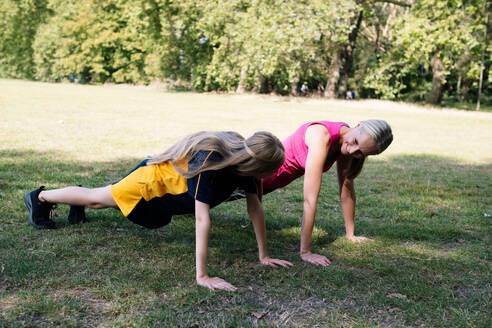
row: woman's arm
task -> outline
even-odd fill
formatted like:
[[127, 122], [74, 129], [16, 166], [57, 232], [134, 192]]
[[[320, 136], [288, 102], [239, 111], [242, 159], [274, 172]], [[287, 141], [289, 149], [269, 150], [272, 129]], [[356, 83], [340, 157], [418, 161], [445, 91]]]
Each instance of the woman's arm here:
[[354, 181], [344, 175], [344, 172], [350, 163], [350, 159], [344, 157], [340, 157], [337, 161], [337, 168], [339, 187], [339, 193], [342, 210], [345, 224], [346, 232], [346, 237], [350, 240], [356, 242], [366, 241], [370, 241], [371, 239], [361, 236], [355, 236], [354, 232], [355, 228], [354, 220], [355, 216], [356, 194], [355, 192]]
[[210, 218], [209, 214], [210, 206], [207, 204], [199, 201], [195, 201], [196, 232], [196, 279], [198, 285], [212, 289], [221, 289], [231, 291], [235, 291], [237, 288], [219, 277], [209, 277], [207, 273], [207, 258], [208, 242], [210, 227]]
[[269, 265], [275, 267], [278, 265], [285, 267], [294, 265], [292, 263], [284, 260], [269, 258], [267, 254], [266, 231], [265, 224], [265, 220], [263, 208], [261, 203], [258, 198], [259, 197], [255, 194], [246, 193], [247, 203], [247, 210], [253, 224], [254, 229], [257, 241], [259, 253], [259, 259], [262, 264]]
[[330, 264], [330, 261], [324, 256], [317, 254], [311, 253], [311, 247], [312, 233], [314, 225], [318, 200], [322, 179], [323, 167], [328, 154], [329, 137], [329, 133], [326, 128], [320, 125], [313, 125], [306, 130], [305, 138], [305, 142], [308, 147], [308, 152], [307, 156], [303, 190], [304, 196], [303, 214], [301, 230], [301, 238], [300, 255], [303, 260], [311, 263], [325, 266]]

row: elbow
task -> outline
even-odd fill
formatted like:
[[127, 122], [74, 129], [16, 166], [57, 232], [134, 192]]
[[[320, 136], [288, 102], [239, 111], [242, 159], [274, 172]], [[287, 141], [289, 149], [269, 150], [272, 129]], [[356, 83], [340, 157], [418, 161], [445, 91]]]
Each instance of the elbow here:
[[195, 216], [196, 226], [205, 227], [210, 226], [210, 219], [208, 217], [201, 215], [197, 215]]
[[[247, 199], [247, 209], [248, 215], [250, 215], [251, 216], [262, 212], [263, 208], [263, 206], [260, 201], [256, 198], [251, 198], [253, 199]], [[256, 194], [254, 197], [257, 197]]]

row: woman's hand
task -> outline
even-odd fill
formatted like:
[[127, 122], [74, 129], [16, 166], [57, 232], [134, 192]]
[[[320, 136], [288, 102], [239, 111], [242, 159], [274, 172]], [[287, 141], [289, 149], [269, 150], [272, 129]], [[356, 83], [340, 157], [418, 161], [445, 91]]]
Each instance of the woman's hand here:
[[347, 239], [351, 241], [356, 243], [365, 242], [372, 242], [375, 240], [366, 237], [360, 236], [354, 236], [348, 237], [347, 235]]
[[279, 259], [269, 258], [270, 257], [266, 257], [259, 260], [263, 265], [267, 265], [273, 267], [281, 266], [284, 267], [290, 267], [294, 265], [291, 262]]
[[302, 260], [316, 265], [327, 266], [331, 264], [331, 263], [326, 257], [322, 255], [309, 252], [305, 253], [301, 253], [301, 258]]
[[217, 289], [222, 290], [232, 291], [236, 291], [237, 289], [236, 287], [224, 280], [218, 277], [200, 276], [202, 277], [197, 277], [197, 284], [203, 287], [209, 288], [209, 289], [213, 290]]

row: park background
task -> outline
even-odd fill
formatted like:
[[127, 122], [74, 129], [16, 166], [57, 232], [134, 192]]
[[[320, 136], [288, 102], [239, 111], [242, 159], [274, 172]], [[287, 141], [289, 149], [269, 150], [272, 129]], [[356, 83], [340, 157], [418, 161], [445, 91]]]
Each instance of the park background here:
[[374, 98], [423, 102], [473, 108], [482, 93], [480, 101], [489, 107], [492, 103], [491, 82], [491, 25], [488, 21], [489, 3], [485, 0], [454, 1], [432, 0], [315, 0], [307, 1], [277, 0], [268, 1], [248, 0], [215, 1], [205, 0], [83, 0], [1, 0], [0, 8], [0, 77], [31, 79], [43, 81], [73, 81], [85, 83], [120, 83], [143, 84], [160, 83], [168, 88], [183, 90], [252, 92], [298, 95], [301, 85], [306, 84], [312, 92], [328, 98], [345, 98], [348, 91], [355, 91], [356, 98]]
[[[490, 327], [492, 300], [491, 231], [492, 199], [492, 119], [490, 111], [490, 50], [485, 27], [485, 1], [361, 1], [357, 2], [285, 1], [4, 1], [0, 1], [0, 73], [0, 213], [0, 327], [426, 327]], [[236, 130], [246, 137], [258, 130], [270, 130], [282, 139], [306, 121], [323, 119], [355, 123], [368, 118], [385, 118], [393, 128], [395, 140], [385, 153], [370, 158], [356, 183], [357, 197], [356, 233], [375, 239], [374, 243], [352, 244], [345, 239], [334, 171], [324, 174], [312, 250], [328, 257], [334, 264], [322, 269], [299, 260], [299, 226], [302, 213], [302, 180], [264, 198], [270, 255], [294, 262], [293, 269], [274, 269], [258, 265], [255, 237], [242, 200], [223, 204], [212, 210], [208, 270], [240, 287], [237, 293], [215, 292], [195, 286], [193, 216], [178, 216], [163, 229], [148, 230], [132, 224], [116, 210], [87, 211], [89, 223], [69, 226], [64, 220], [69, 208], [60, 205], [53, 214], [59, 229], [47, 232], [30, 227], [22, 196], [41, 185], [53, 188], [79, 184], [94, 188], [117, 180], [148, 155], [161, 151], [184, 135], [201, 130]], [[432, 105], [435, 57], [442, 61], [439, 104]], [[480, 78], [480, 67], [484, 67], [481, 111], [458, 110], [455, 106], [474, 109]], [[306, 80], [312, 92], [309, 97], [294, 97]], [[357, 100], [341, 100], [348, 89], [357, 89]], [[347, 71], [347, 49], [352, 49], [352, 70]], [[304, 32], [319, 25], [331, 33]], [[336, 82], [330, 80], [336, 63], [340, 64]], [[380, 33], [379, 44], [368, 34], [371, 29]], [[318, 96], [317, 85], [326, 87]]]

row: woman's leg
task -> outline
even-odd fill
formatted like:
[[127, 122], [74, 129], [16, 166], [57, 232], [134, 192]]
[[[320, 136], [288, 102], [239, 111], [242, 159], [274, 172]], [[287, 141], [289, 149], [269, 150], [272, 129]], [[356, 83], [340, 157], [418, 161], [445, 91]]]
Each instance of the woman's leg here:
[[87, 188], [74, 186], [51, 190], [44, 190], [40, 192], [38, 197], [41, 202], [58, 203], [80, 206], [87, 206], [94, 209], [99, 209], [118, 206], [112, 196], [110, 189], [110, 185], [107, 186], [98, 188]]

